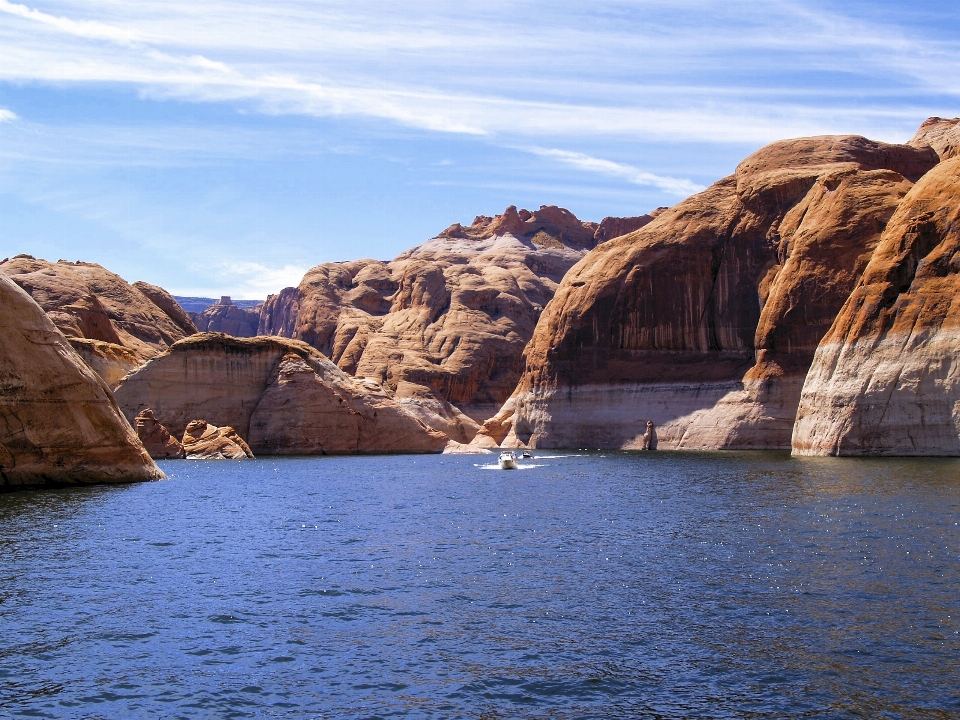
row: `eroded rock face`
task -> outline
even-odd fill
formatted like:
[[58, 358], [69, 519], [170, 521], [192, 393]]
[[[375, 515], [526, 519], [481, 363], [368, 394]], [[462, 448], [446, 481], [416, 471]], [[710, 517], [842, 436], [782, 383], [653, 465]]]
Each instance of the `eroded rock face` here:
[[290, 351], [281, 360], [251, 420], [251, 443], [273, 454], [339, 454], [413, 452], [441, 452], [448, 439], [446, 435], [425, 425], [407, 412], [376, 383], [356, 381], [316, 354], [302, 356]]
[[658, 215], [642, 229], [599, 246], [571, 269], [544, 313], [526, 351], [526, 369], [516, 396], [516, 411], [504, 442], [546, 447], [642, 447], [648, 420], [655, 423], [658, 448], [789, 448], [803, 381], [816, 349], [863, 270], [885, 226], [912, 184], [939, 161], [932, 148], [879, 143], [855, 136], [829, 136], [772, 143], [742, 162], [734, 175]]
[[454, 225], [433, 239], [386, 263], [372, 260], [324, 264], [311, 269], [295, 292], [290, 289], [268, 299], [261, 314], [260, 333], [295, 337], [322, 351], [346, 372], [381, 384], [412, 408], [418, 405], [439, 424], [439, 416], [448, 416], [444, 430], [457, 440], [469, 440], [481, 421], [494, 412], [513, 391], [522, 371], [521, 355], [540, 314], [567, 270], [598, 242], [598, 233], [608, 235], [618, 228], [634, 228], [650, 218], [606, 219], [602, 225], [581, 222], [567, 210], [547, 206], [533, 212], [509, 207], [502, 216], [477, 218], [471, 226]]
[[155, 480], [163, 477], [118, 409], [106, 385], [81, 359], [49, 318], [30, 296], [4, 274], [0, 272], [0, 490], [59, 485]]
[[802, 455], [960, 455], [960, 155], [942, 162], [914, 185], [891, 219], [861, 279], [817, 351], [805, 383], [793, 437], [793, 452]]
[[945, 119], [933, 116], [923, 123], [908, 144], [917, 147], [932, 147], [942, 159], [949, 159], [960, 155], [960, 118]]
[[260, 305], [249, 308], [241, 308], [233, 304], [230, 296], [223, 296], [219, 301], [199, 313], [192, 314], [192, 320], [200, 332], [212, 332], [223, 333], [237, 337], [253, 337], [257, 335], [260, 321]]
[[123, 346], [103, 341], [72, 337], [67, 339], [71, 345], [81, 357], [107, 384], [111, 388], [116, 388], [125, 376], [139, 367], [143, 362], [141, 356]]
[[316, 454], [398, 452], [440, 452], [448, 439], [447, 435], [428, 426], [410, 413], [375, 381], [352, 378], [304, 342], [273, 337], [239, 339], [220, 334], [203, 333], [176, 343], [167, 353], [146, 364], [122, 383], [115, 394], [125, 413], [131, 417], [149, 406], [173, 433], [185, 432], [189, 423], [197, 418], [213, 418], [247, 438], [255, 454]]
[[185, 337], [199, 332], [197, 328], [190, 318], [188, 314], [179, 304], [173, 296], [161, 287], [141, 281], [135, 281], [133, 286], [149, 299], [183, 330]]
[[248, 445], [232, 427], [217, 427], [210, 424], [205, 420], [201, 419], [192, 421], [187, 425], [183, 436], [182, 447], [187, 459], [200, 460], [240, 459], [255, 458]]
[[[131, 357], [139, 365], [166, 349], [169, 345], [196, 331], [189, 325], [182, 327], [185, 315], [173, 299], [161, 289], [146, 285], [139, 288], [129, 284], [117, 275], [96, 264], [60, 261], [53, 263], [23, 255], [0, 262], [0, 270], [32, 296], [66, 337], [96, 342], [78, 344], [81, 353], [110, 385], [129, 371]], [[156, 300], [144, 293], [145, 288]]]
[[151, 409], [147, 408], [138, 413], [134, 420], [134, 426], [141, 443], [153, 459], [181, 459], [186, 456], [182, 444], [169, 434], [166, 428], [157, 421]]

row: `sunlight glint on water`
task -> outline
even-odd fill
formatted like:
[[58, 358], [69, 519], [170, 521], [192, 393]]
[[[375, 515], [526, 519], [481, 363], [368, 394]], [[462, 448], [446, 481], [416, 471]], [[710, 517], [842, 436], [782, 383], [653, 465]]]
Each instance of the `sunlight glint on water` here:
[[523, 472], [488, 472], [488, 458], [463, 456], [273, 459], [242, 462], [167, 462], [164, 483], [0, 495], [0, 715], [19, 717], [653, 717], [957, 717], [960, 712], [960, 462], [953, 460], [797, 460], [780, 453], [607, 454], [537, 456]]

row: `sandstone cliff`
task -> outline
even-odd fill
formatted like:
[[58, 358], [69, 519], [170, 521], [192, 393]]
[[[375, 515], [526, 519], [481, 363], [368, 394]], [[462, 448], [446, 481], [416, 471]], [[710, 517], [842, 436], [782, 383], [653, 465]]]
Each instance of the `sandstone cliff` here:
[[171, 344], [196, 331], [176, 302], [163, 290], [147, 284], [131, 285], [115, 274], [96, 264], [60, 261], [53, 263], [26, 255], [0, 261], [0, 270], [31, 295], [68, 339], [72, 342], [84, 358], [112, 387], [130, 370], [158, 354]]
[[402, 405], [376, 383], [350, 377], [310, 346], [298, 341], [273, 337], [238, 339], [223, 335], [203, 333], [179, 342], [126, 378], [116, 391], [117, 400], [126, 415], [131, 418], [145, 408], [152, 408], [156, 418], [174, 434], [184, 433], [191, 421], [202, 418], [216, 426], [233, 427], [257, 454], [332, 454], [394, 452], [440, 452], [449, 438], [446, 434], [430, 427], [406, 411]]
[[606, 219], [601, 224], [581, 222], [567, 210], [548, 206], [532, 212], [511, 207], [495, 218], [479, 216], [470, 227], [455, 224], [436, 237], [388, 262], [369, 260], [319, 265], [307, 273], [299, 287], [268, 298], [261, 314], [260, 333], [299, 338], [327, 355], [344, 371], [384, 386], [416, 412], [457, 441], [469, 441], [479, 427], [477, 423], [492, 414], [514, 389], [522, 371], [522, 350], [532, 334], [539, 315], [567, 270], [601, 239], [621, 231], [631, 231], [653, 220], [649, 217]]
[[943, 161], [916, 184], [897, 209], [859, 283], [820, 346], [805, 382], [793, 437], [793, 451], [800, 455], [960, 455], [960, 155]]
[[132, 285], [157, 306], [188, 336], [197, 333], [198, 329], [189, 316], [172, 295], [162, 288], [142, 281], [136, 281]]
[[191, 317], [199, 332], [210, 332], [223, 333], [236, 337], [253, 337], [257, 335], [260, 321], [260, 305], [249, 308], [240, 308], [234, 304], [229, 296], [223, 296], [220, 300], [199, 313], [192, 313]]
[[500, 434], [506, 444], [529, 444], [541, 447], [641, 447], [648, 420], [655, 422], [659, 448], [789, 448], [803, 381], [815, 351], [865, 267], [885, 227], [905, 194], [940, 159], [932, 148], [883, 144], [855, 136], [828, 136], [773, 143], [743, 161], [733, 175], [666, 211], [640, 230], [600, 245], [569, 271], [541, 318], [525, 354], [525, 372], [513, 399], [516, 411], [493, 418], [476, 442], [489, 444]]
[[4, 274], [0, 273], [0, 439], [0, 490], [42, 486], [150, 480], [162, 478], [162, 474], [144, 450], [133, 430], [120, 413], [107, 386], [82, 360], [39, 306]]
[[942, 159], [949, 159], [960, 155], [960, 118], [945, 119], [933, 116], [923, 123], [909, 143], [915, 147], [932, 147]]

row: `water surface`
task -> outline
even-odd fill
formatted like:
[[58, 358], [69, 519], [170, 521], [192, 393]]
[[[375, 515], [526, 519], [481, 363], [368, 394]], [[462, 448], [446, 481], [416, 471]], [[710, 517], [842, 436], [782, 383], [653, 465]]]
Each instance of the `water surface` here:
[[0, 716], [68, 718], [519, 718], [960, 718], [960, 460], [802, 460], [777, 453], [598, 453], [537, 458], [520, 472], [490, 470], [491, 457], [421, 456], [162, 463], [167, 482], [0, 495]]

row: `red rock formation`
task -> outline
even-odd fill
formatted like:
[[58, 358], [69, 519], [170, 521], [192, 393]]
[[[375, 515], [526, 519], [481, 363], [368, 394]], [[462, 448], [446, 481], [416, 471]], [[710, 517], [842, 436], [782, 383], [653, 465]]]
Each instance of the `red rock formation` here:
[[188, 422], [183, 436], [182, 447], [187, 459], [195, 460], [199, 459], [208, 460], [217, 459], [253, 459], [254, 455], [247, 444], [232, 427], [218, 427], [208, 424], [206, 420], [201, 419]]
[[960, 118], [944, 119], [937, 117], [932, 117], [923, 123], [908, 144], [917, 147], [932, 147], [943, 160], [955, 157], [960, 153]]
[[282, 337], [293, 338], [296, 331], [296, 324], [299, 313], [299, 288], [287, 287], [275, 295], [270, 295], [261, 307], [260, 318], [257, 335], [273, 335]]
[[805, 382], [793, 437], [793, 452], [804, 455], [960, 455], [960, 155], [946, 160], [924, 176], [907, 195], [891, 219], [861, 279], [820, 346]]
[[0, 445], [0, 491], [41, 486], [152, 480], [164, 477], [138, 441], [136, 434], [120, 413], [107, 386], [82, 360], [39, 306], [4, 274], [0, 273]]
[[237, 337], [253, 337], [257, 335], [260, 322], [260, 305], [245, 309], [234, 305], [229, 296], [223, 296], [219, 301], [199, 313], [192, 314], [192, 319], [200, 332], [212, 332], [223, 333]]
[[134, 419], [134, 426], [141, 443], [153, 459], [181, 459], [186, 456], [182, 444], [169, 434], [166, 428], [157, 421], [151, 409], [147, 408], [141, 411]]
[[116, 344], [83, 338], [72, 337], [67, 339], [80, 356], [107, 384], [111, 389], [116, 388], [125, 376], [136, 369], [143, 363], [143, 359], [133, 351]]
[[[77, 344], [81, 353], [111, 386], [128, 371], [131, 356], [140, 365], [189, 333], [182, 326], [184, 313], [168, 295], [158, 288], [146, 286], [153, 298], [97, 264], [60, 261], [54, 264], [24, 254], [0, 263], [0, 270], [31, 295], [68, 339], [84, 339], [98, 342]], [[196, 331], [188, 325], [189, 332]]]
[[608, 217], [604, 218], [595, 231], [594, 236], [598, 244], [614, 238], [631, 233], [645, 226], [654, 220], [654, 216], [650, 214], [637, 217], [624, 218]]
[[162, 311], [188, 336], [197, 333], [198, 329], [187, 314], [171, 294], [162, 288], [142, 281], [135, 281], [132, 286], [149, 299]]
[[447, 435], [424, 424], [375, 382], [351, 378], [310, 346], [298, 341], [272, 337], [239, 339], [220, 334], [202, 333], [174, 344], [167, 353], [146, 364], [117, 387], [116, 398], [129, 418], [151, 407], [173, 433], [185, 432], [189, 422], [199, 417], [214, 418], [247, 438], [256, 454], [315, 454], [397, 452], [440, 452], [448, 439]]
[[[511, 393], [520, 377], [522, 349], [532, 334], [539, 313], [552, 296], [563, 274], [598, 241], [599, 225], [581, 222], [567, 210], [546, 206], [532, 212], [511, 207], [495, 218], [479, 216], [470, 227], [453, 225], [436, 238], [397, 257], [392, 263], [369, 260], [324, 264], [311, 269], [298, 288], [267, 299], [259, 333], [297, 337], [328, 355], [342, 369], [361, 378], [370, 378], [404, 399], [410, 409], [419, 405], [425, 421], [462, 442], [470, 439], [478, 427], [475, 421], [489, 416]], [[648, 221], [644, 218], [606, 219], [602, 234]]]
[[602, 244], [570, 270], [539, 323], [526, 352], [526, 370], [518, 391], [509, 444], [515, 438], [540, 446], [641, 447], [647, 421], [655, 422], [659, 448], [788, 448], [804, 375], [818, 344], [850, 292], [898, 203], [914, 182], [938, 162], [934, 150], [873, 142], [859, 136], [803, 138], [773, 143], [746, 159], [732, 176], [662, 213], [643, 229]]
[[303, 356], [289, 351], [281, 360], [251, 419], [251, 443], [274, 454], [338, 454], [412, 452], [440, 452], [449, 438], [444, 434], [426, 426], [397, 403], [377, 383], [361, 383], [339, 371], [330, 363], [316, 354]]

